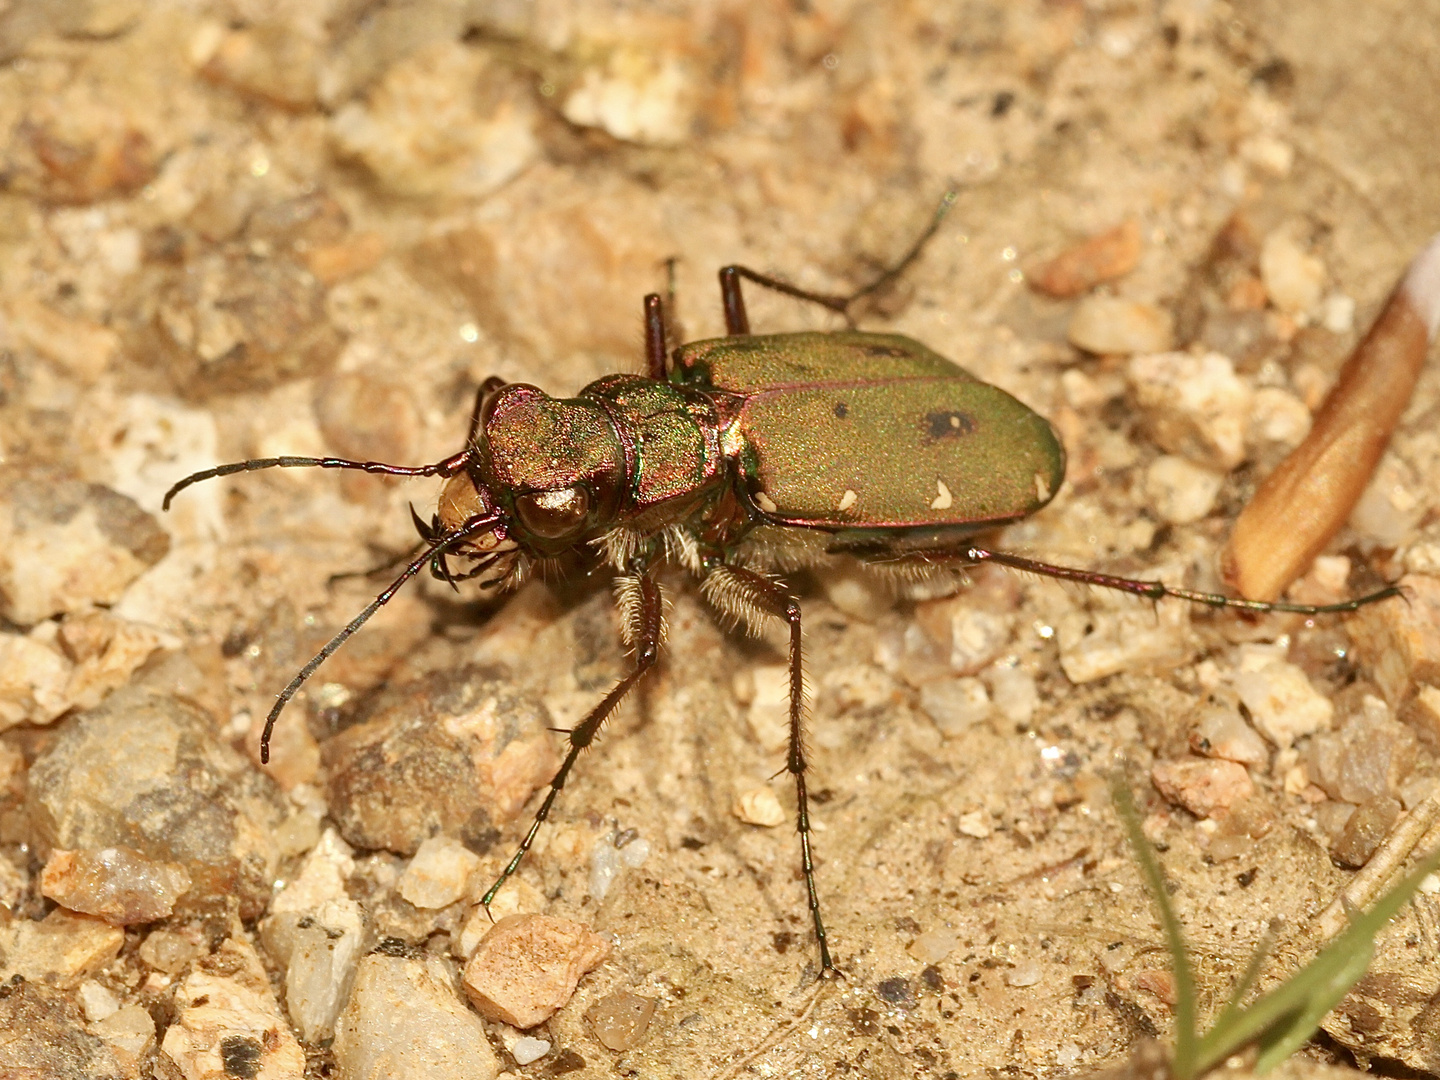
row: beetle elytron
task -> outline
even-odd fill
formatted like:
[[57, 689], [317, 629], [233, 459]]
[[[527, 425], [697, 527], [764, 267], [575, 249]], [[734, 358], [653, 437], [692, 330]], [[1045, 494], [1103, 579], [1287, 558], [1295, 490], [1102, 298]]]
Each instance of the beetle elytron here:
[[[553, 399], [534, 386], [489, 380], [479, 390], [463, 450], [442, 461], [417, 468], [333, 458], [279, 457], [233, 463], [193, 474], [173, 485], [164, 502], [198, 480], [272, 467], [317, 467], [448, 478], [431, 523], [416, 520], [424, 546], [397, 578], [290, 680], [269, 712], [261, 742], [261, 759], [268, 762], [270, 734], [283, 707], [322, 662], [428, 563], [436, 576], [492, 588], [513, 588], [541, 561], [577, 548], [596, 548], [617, 576], [623, 635], [634, 666], [568, 735], [569, 749], [522, 843], [482, 900], [487, 906], [528, 851], [582, 750], [589, 746], [620, 701], [655, 663], [664, 632], [657, 566], [672, 561], [700, 578], [703, 597], [724, 614], [751, 626], [782, 619], [789, 627], [789, 747], [785, 767], [795, 783], [802, 866], [823, 976], [838, 974], [829, 950], [816, 887], [810, 839], [802, 703], [801, 608], [776, 572], [840, 555], [899, 569], [992, 563], [1157, 599], [1168, 596], [1214, 606], [1308, 613], [1345, 611], [1396, 592], [1391, 588], [1355, 601], [1323, 607], [1247, 601], [1041, 563], [972, 545], [973, 534], [1031, 515], [1052, 499], [1063, 481], [1065, 453], [1051, 424], [1010, 395], [977, 379], [911, 338], [858, 331], [751, 335], [741, 290], [742, 278], [846, 315], [857, 300], [889, 283], [917, 257], [955, 197], [946, 196], [930, 226], [899, 263], [849, 297], [815, 294], [737, 265], [719, 271], [727, 337], [667, 348], [663, 306], [657, 293], [644, 298], [646, 375], [612, 374], [590, 384], [572, 399]], [[468, 568], [452, 574], [450, 558], [467, 560]]]

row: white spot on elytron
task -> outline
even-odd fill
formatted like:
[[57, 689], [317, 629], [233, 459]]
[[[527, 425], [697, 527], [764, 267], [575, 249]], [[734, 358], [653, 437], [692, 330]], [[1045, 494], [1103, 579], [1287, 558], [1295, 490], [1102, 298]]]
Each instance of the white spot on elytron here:
[[778, 511], [778, 507], [768, 495], [763, 491], [757, 491], [754, 496], [756, 504], [763, 511], [767, 513], [774, 513]]
[[1034, 475], [1035, 488], [1039, 502], [1043, 503], [1048, 501], [1052, 494], [1048, 479], [1041, 473], [1037, 471]]
[[946, 510], [952, 507], [953, 499], [950, 491], [942, 479], [937, 478], [936, 483], [938, 493], [935, 499], [931, 501], [930, 506], [931, 510]]
[[953, 429], [958, 429], [960, 426], [960, 419], [958, 415], [952, 413], [949, 417], [949, 426]]
[[846, 489], [844, 492], [837, 505], [837, 510], [843, 512], [848, 510], [855, 506], [858, 501], [858, 495], [853, 489]]

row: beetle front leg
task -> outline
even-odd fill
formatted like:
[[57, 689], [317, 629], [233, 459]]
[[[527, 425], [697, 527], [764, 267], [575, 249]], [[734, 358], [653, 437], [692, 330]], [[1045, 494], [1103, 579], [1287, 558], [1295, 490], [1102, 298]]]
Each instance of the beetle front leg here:
[[623, 579], [620, 594], [622, 607], [626, 608], [626, 637], [634, 643], [634, 666], [581, 722], [568, 731], [569, 749], [530, 828], [513, 856], [481, 899], [481, 904], [487, 909], [504, 883], [515, 873], [555, 802], [581, 752], [592, 744], [604, 724], [625, 696], [656, 662], [663, 633], [663, 605], [660, 587], [646, 571]]
[[753, 626], [765, 617], [782, 619], [789, 625], [789, 744], [786, 766], [794, 781], [797, 800], [797, 831], [800, 837], [802, 866], [808, 903], [819, 948], [822, 978], [841, 975], [832, 960], [828, 947], [827, 933], [822, 920], [814, 873], [807, 794], [803, 692], [801, 610], [798, 601], [781, 583], [747, 569], [719, 564], [709, 572], [702, 583], [702, 593], [716, 608]]

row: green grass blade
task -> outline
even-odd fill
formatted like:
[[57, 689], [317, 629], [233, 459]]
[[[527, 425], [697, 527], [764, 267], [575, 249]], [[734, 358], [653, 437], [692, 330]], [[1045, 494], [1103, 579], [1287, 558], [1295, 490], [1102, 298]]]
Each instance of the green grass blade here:
[[1201, 1038], [1194, 1064], [1199, 1073], [1214, 1067], [1250, 1043], [1258, 1041], [1262, 1048], [1254, 1070], [1258, 1075], [1270, 1070], [1299, 1048], [1312, 1036], [1327, 1013], [1336, 1006], [1366, 971], [1373, 957], [1375, 937], [1413, 894], [1425, 877], [1440, 867], [1440, 851], [1426, 858], [1415, 872], [1389, 890], [1370, 909], [1356, 916], [1349, 926], [1307, 964], [1280, 985], [1242, 1011], [1225, 1015]]
[[1198, 1074], [1195, 985], [1181, 928], [1170, 901], [1162, 869], [1144, 832], [1131, 791], [1118, 771], [1111, 779], [1112, 800], [1126, 831], [1128, 841], [1160, 918], [1172, 962], [1176, 989], [1175, 1019], [1176, 1042], [1171, 1071], [1174, 1080], [1190, 1080]]

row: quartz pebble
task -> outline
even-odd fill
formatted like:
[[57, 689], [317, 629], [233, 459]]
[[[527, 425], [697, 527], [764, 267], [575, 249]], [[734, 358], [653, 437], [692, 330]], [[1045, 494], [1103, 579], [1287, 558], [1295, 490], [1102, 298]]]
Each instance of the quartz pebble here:
[[41, 893], [70, 910], [98, 916], [117, 926], [156, 921], [171, 914], [176, 900], [191, 887], [189, 875], [179, 863], [155, 860], [131, 848], [119, 846], [95, 850], [73, 851], [53, 850], [41, 876]]
[[27, 809], [38, 838], [49, 848], [96, 851], [125, 844], [157, 863], [178, 863], [190, 878], [190, 889], [179, 896], [180, 909], [206, 909], [237, 902], [242, 918], [258, 918], [269, 901], [279, 857], [271, 836], [286, 814], [279, 795], [270, 779], [252, 769], [233, 748], [217, 739], [208, 716], [189, 704], [136, 683], [113, 694], [100, 706], [71, 720], [30, 769]]
[[1358, 656], [1366, 666], [1388, 702], [1397, 708], [1414, 696], [1421, 684], [1440, 685], [1440, 576], [1412, 574], [1403, 578], [1400, 583], [1405, 592], [1404, 602], [1389, 601], [1366, 606], [1348, 620], [1347, 625]]
[[607, 996], [586, 1010], [585, 1017], [598, 1040], [612, 1051], [622, 1052], [633, 1048], [640, 1043], [652, 1019], [656, 1006], [656, 999], [626, 991], [621, 991]]
[[146, 1008], [138, 1003], [121, 1007], [103, 1019], [91, 1024], [91, 1031], [105, 1041], [122, 1062], [136, 1064], [147, 1055], [154, 1044], [156, 1036], [155, 1022]]
[[1257, 657], [1254, 668], [1246, 666], [1234, 676], [1234, 688], [1248, 711], [1254, 727], [1278, 748], [1287, 750], [1297, 738], [1330, 728], [1334, 708], [1330, 700], [1314, 689], [1303, 670], [1287, 661]]
[[132, 1080], [139, 1075], [132, 1062], [124, 1062], [100, 1034], [88, 1031], [79, 1009], [69, 996], [36, 982], [22, 980], [5, 986], [0, 1002], [0, 1077], [42, 1080]]
[[100, 484], [82, 482], [51, 466], [0, 465], [0, 616], [24, 628], [56, 615], [87, 610], [97, 605], [112, 605], [144, 570], [158, 562], [169, 551], [169, 538], [154, 518], [130, 498]]
[[1067, 339], [1077, 347], [1096, 354], [1118, 354], [1159, 353], [1171, 348], [1173, 341], [1173, 321], [1168, 312], [1153, 305], [1111, 296], [1091, 295], [1082, 300], [1073, 314], [1067, 330]]
[[517, 1064], [523, 1067], [543, 1058], [550, 1050], [552, 1046], [550, 1041], [529, 1036], [523, 1036], [515, 1040], [509, 1051]]
[[76, 993], [76, 998], [85, 1014], [86, 1020], [92, 1023], [101, 1020], [117, 1011], [120, 1006], [119, 999], [109, 988], [92, 979], [87, 979], [78, 986]]
[[1016, 725], [1028, 725], [1039, 705], [1039, 690], [1033, 674], [1024, 668], [1014, 665], [1000, 664], [989, 669], [986, 676], [995, 710], [1000, 715]]
[[1288, 450], [1298, 445], [1310, 431], [1312, 420], [1310, 411], [1302, 400], [1286, 389], [1276, 387], [1260, 387], [1254, 392], [1253, 405], [1246, 431], [1246, 444], [1252, 448], [1262, 450], [1273, 448]]
[[955, 949], [960, 940], [958, 932], [946, 927], [940, 927], [922, 933], [916, 937], [907, 950], [915, 959], [925, 964], [938, 964]]
[[1340, 731], [1316, 735], [1308, 748], [1308, 768], [1312, 781], [1333, 798], [1359, 805], [1377, 798], [1396, 795], [1414, 765], [1419, 740], [1412, 730], [1391, 718], [1383, 701], [1367, 695], [1358, 714], [1351, 716]]
[[919, 700], [921, 708], [932, 720], [942, 735], [953, 738], [991, 715], [993, 706], [985, 685], [979, 678], [966, 677], [961, 679], [941, 680], [927, 683], [921, 688]]
[[1400, 802], [1393, 797], [1381, 795], [1361, 803], [1349, 817], [1339, 837], [1331, 848], [1331, 855], [1341, 865], [1356, 869], [1364, 865], [1390, 832], [1399, 819], [1402, 809]]
[[38, 921], [19, 919], [0, 925], [0, 981], [17, 976], [63, 988], [75, 987], [116, 957], [124, 942], [124, 932], [100, 919], [55, 909]]
[[285, 967], [286, 1007], [303, 1040], [314, 1043], [331, 1037], [336, 1020], [348, 997], [358, 964], [368, 939], [366, 918], [359, 904], [348, 896], [345, 881], [356, 869], [348, 848], [333, 830], [328, 830], [303, 863], [299, 873], [275, 899], [261, 927], [261, 937], [270, 955]]
[[1258, 733], [1233, 709], [1214, 707], [1206, 710], [1194, 727], [1190, 737], [1191, 750], [1206, 756], [1237, 762], [1244, 765], [1263, 765], [1269, 761], [1270, 751]]
[[468, 1009], [455, 992], [453, 972], [441, 958], [410, 950], [383, 948], [361, 959], [350, 999], [337, 1024], [333, 1052], [345, 1080], [493, 1080], [500, 1072], [500, 1062], [487, 1037], [484, 1023]]
[[1126, 372], [1135, 401], [1145, 414], [1145, 423], [1155, 441], [1166, 451], [1225, 473], [1234, 468], [1245, 458], [1245, 435], [1251, 410], [1253, 392], [1237, 375], [1229, 358], [1213, 352], [1197, 356], [1182, 351], [1134, 356], [1129, 362]]
[[1123, 277], [1136, 267], [1142, 251], [1139, 222], [1131, 218], [1115, 227], [1085, 239], [1026, 272], [1026, 281], [1031, 288], [1052, 297], [1064, 299], [1080, 295], [1098, 284]]
[[1162, 455], [1150, 464], [1145, 473], [1145, 495], [1161, 519], [1172, 524], [1188, 524], [1201, 520], [1211, 512], [1224, 480], [1221, 474], [1174, 455]]
[[571, 998], [582, 976], [600, 964], [610, 953], [610, 942], [576, 921], [548, 916], [520, 914], [501, 919], [485, 937], [464, 969], [464, 987], [476, 1009], [484, 1016], [523, 1029], [531, 1028], [549, 1018]]
[[[68, 710], [71, 703], [68, 692], [73, 667], [56, 647], [47, 642], [44, 634], [33, 631], [30, 635], [0, 632], [0, 731], [25, 723], [47, 724]], [[36, 631], [54, 630], [53, 623], [39, 626]]]
[[359, 722], [323, 743], [322, 758], [328, 771], [327, 804], [345, 839], [357, 847], [413, 855], [427, 838], [444, 835], [480, 842], [489, 828], [513, 819], [534, 790], [548, 783], [559, 763], [550, 715], [542, 703], [517, 691], [512, 680], [496, 669], [465, 667], [443, 671], [380, 693]]
[[647, 860], [650, 852], [650, 843], [642, 837], [636, 837], [618, 847], [614, 836], [603, 836], [595, 840], [590, 853], [590, 869], [587, 881], [588, 894], [596, 900], [603, 900], [613, 884], [626, 869], [637, 869]]
[[1288, 229], [1282, 228], [1267, 235], [1260, 251], [1260, 273], [1268, 295], [1273, 304], [1283, 312], [1294, 314], [1310, 311], [1319, 303], [1325, 280], [1325, 267], [1322, 261], [1305, 250]]
[[305, 1055], [280, 1012], [260, 958], [249, 943], [234, 937], [227, 939], [213, 955], [200, 962], [174, 990], [178, 1015], [163, 1037], [162, 1051], [188, 1080], [225, 1076], [249, 1076], [266, 1080], [301, 1080], [305, 1073]]
[[[1056, 621], [1061, 666], [1068, 680], [1078, 685], [1139, 667], [1169, 665], [1182, 662], [1187, 654], [1188, 613], [1183, 605], [1161, 605], [1154, 612], [1135, 608], [1068, 612]], [[1163, 580], [1164, 572], [1155, 575]]]
[[158, 929], [153, 931], [141, 942], [138, 952], [140, 959], [150, 967], [167, 975], [179, 974], [190, 962], [206, 954], [208, 950], [195, 932], [181, 932]]
[[767, 786], [748, 786], [736, 792], [730, 811], [736, 818], [747, 824], [768, 827], [773, 827], [783, 824], [787, 817], [775, 792]]
[[439, 909], [456, 902], [464, 896], [469, 878], [479, 867], [479, 858], [459, 842], [447, 837], [433, 837], [422, 842], [400, 878], [397, 890], [404, 899], [418, 908]]
[[1152, 781], [1157, 790], [1168, 800], [1203, 818], [1217, 816], [1253, 793], [1254, 786], [1245, 767], [1232, 761], [1187, 759], [1157, 763], [1152, 769]]

